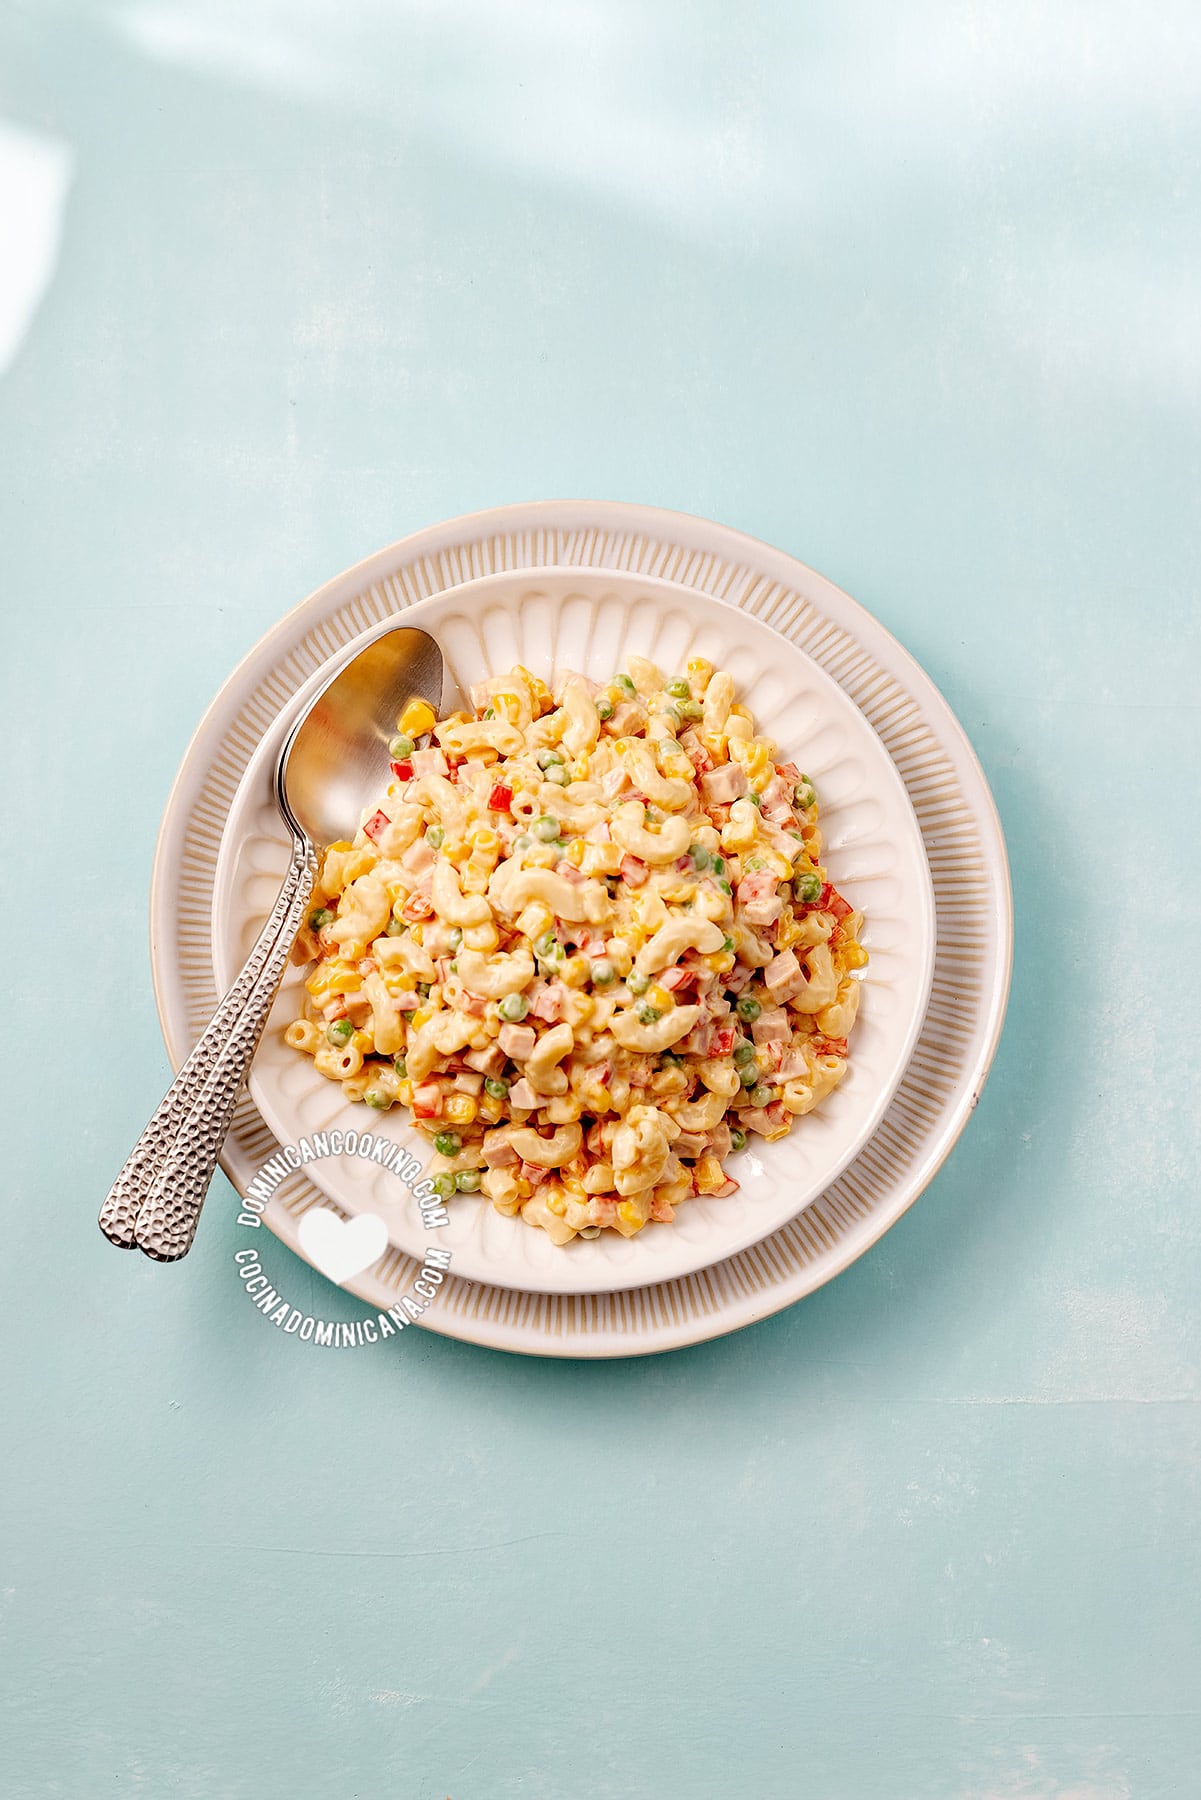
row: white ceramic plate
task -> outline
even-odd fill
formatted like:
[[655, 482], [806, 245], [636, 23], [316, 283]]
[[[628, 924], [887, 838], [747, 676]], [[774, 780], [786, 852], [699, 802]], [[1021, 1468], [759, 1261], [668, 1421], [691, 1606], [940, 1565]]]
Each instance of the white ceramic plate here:
[[[498, 1214], [484, 1197], [458, 1197], [440, 1239], [459, 1277], [541, 1293], [594, 1294], [674, 1279], [730, 1257], [773, 1232], [818, 1197], [855, 1157], [880, 1121], [913, 1051], [927, 1000], [934, 953], [933, 897], [921, 834], [907, 793], [879, 737], [836, 683], [800, 650], [737, 608], [665, 581], [625, 574], [546, 569], [537, 574], [500, 573], [445, 591], [406, 612], [405, 619], [435, 635], [447, 662], [447, 697], [465, 695], [472, 684], [521, 662], [549, 682], [567, 670], [606, 680], [637, 652], [674, 674], [694, 655], [730, 670], [758, 725], [816, 781], [827, 863], [834, 883], [867, 916], [863, 942], [870, 955], [847, 1077], [822, 1105], [772, 1145], [757, 1140], [728, 1166], [741, 1185], [733, 1196], [689, 1201], [671, 1226], [652, 1225], [630, 1240], [613, 1233], [557, 1247], [545, 1233]], [[289, 723], [327, 676], [322, 669], [268, 731], [247, 770], [226, 822], [214, 893], [213, 934], [219, 983], [230, 984], [261, 928], [287, 865], [291, 843], [272, 799], [274, 764]], [[250, 1091], [264, 1120], [283, 1144], [339, 1126], [393, 1138], [424, 1159], [429, 1144], [395, 1109], [382, 1119], [346, 1102], [339, 1088], [283, 1042], [283, 1028], [302, 1011], [304, 970], [289, 971], [251, 1073]], [[427, 1239], [417, 1205], [393, 1177], [372, 1162], [344, 1157], [311, 1164], [311, 1178], [348, 1217], [369, 1212], [385, 1219], [390, 1244], [418, 1258]]]
[[[387, 547], [318, 590], [265, 634], [225, 683], [197, 728], [168, 799], [155, 857], [151, 902], [151, 958], [157, 1004], [169, 1055], [178, 1068], [218, 1001], [210, 934], [213, 886], [225, 820], [249, 758], [291, 695], [331, 656], [366, 629], [444, 589], [494, 571], [567, 566], [661, 576], [738, 606], [800, 646], [838, 682], [880, 734], [908, 790], [926, 843], [936, 899], [937, 945], [931, 996], [919, 1041], [894, 1099], [870, 1144], [819, 1200], [769, 1238], [724, 1262], [678, 1280], [596, 1296], [544, 1296], [450, 1278], [422, 1322], [424, 1330], [513, 1353], [588, 1359], [650, 1354], [712, 1339], [769, 1316], [822, 1286], [870, 1248], [919, 1196], [953, 1148], [984, 1086], [1003, 1024], [1011, 968], [1012, 909], [1004, 841], [992, 798], [966, 735], [929, 677], [878, 622], [832, 583], [784, 552], [708, 520], [619, 503], [559, 500], [507, 507], [441, 522]], [[239, 1103], [221, 1161], [240, 1193], [278, 1146], [248, 1095]], [[280, 1186], [263, 1214], [266, 1226], [298, 1256], [300, 1219], [326, 1198], [299, 1172]], [[413, 1258], [393, 1250], [347, 1286], [373, 1308], [393, 1306], [417, 1274]]]

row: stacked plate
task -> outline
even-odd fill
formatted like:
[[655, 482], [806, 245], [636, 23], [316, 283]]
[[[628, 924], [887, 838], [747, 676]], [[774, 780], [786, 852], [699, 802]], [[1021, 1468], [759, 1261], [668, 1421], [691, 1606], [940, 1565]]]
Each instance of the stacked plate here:
[[[1004, 842], [989, 791], [963, 731], [927, 677], [883, 629], [839, 590], [791, 558], [718, 525], [636, 506], [563, 502], [500, 509], [450, 522], [401, 541], [325, 586], [280, 623], [231, 676], [199, 727], [167, 805], [154, 872], [152, 943], [156, 993], [169, 1052], [178, 1066], [240, 964], [274, 898], [288, 858], [288, 839], [273, 805], [270, 776], [287, 726], [321, 684], [330, 659], [402, 612], [438, 638], [457, 689], [521, 661], [546, 678], [565, 668], [607, 680], [633, 651], [673, 672], [694, 654], [730, 669], [757, 722], [816, 781], [831, 879], [865, 915], [869, 961], [847, 1079], [786, 1138], [742, 1153], [731, 1167], [741, 1185], [733, 1197], [689, 1202], [673, 1225], [556, 1248], [544, 1234], [497, 1215], [483, 1199], [460, 1195], [438, 1244], [452, 1253], [451, 1274], [423, 1322], [443, 1334], [522, 1353], [590, 1357], [642, 1354], [711, 1338], [768, 1315], [815, 1289], [865, 1251], [918, 1195], [945, 1158], [976, 1101], [1000, 1033], [1010, 973], [1011, 908]], [[298, 1014], [300, 973], [288, 977], [222, 1158], [240, 1192], [277, 1148], [337, 1125], [389, 1135], [421, 1157], [426, 1142], [394, 1113], [364, 1115], [283, 1043], [277, 1026]], [[390, 1247], [376, 1266], [344, 1285], [383, 1311], [409, 1287], [428, 1239], [409, 1193], [376, 1163], [344, 1156], [311, 1163], [274, 1191], [264, 1222], [298, 1254], [300, 1219], [315, 1205], [384, 1218]]]

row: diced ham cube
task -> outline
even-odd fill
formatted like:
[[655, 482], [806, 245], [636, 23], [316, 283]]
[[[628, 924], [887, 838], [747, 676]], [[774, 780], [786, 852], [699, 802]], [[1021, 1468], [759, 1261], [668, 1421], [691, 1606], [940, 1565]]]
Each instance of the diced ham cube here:
[[404, 1013], [416, 1011], [420, 1006], [421, 998], [415, 990], [403, 990], [394, 997], [393, 1004], [394, 1008], [397, 1012]]
[[[600, 783], [602, 793], [606, 798], [611, 799], [621, 792], [628, 779], [628, 773], [624, 766], [619, 766], [603, 774]], [[600, 842], [608, 841], [608, 827], [605, 823], [606, 836], [602, 838], [594, 838], [591, 833], [586, 834], [590, 841]], [[600, 829], [598, 825], [593, 831]]]
[[682, 1132], [672, 1145], [673, 1153], [679, 1157], [692, 1159], [702, 1154], [707, 1144], [707, 1139], [703, 1133]]
[[529, 1013], [547, 1023], [555, 1023], [561, 1017], [563, 1001], [567, 991], [563, 983], [556, 982], [543, 984], [532, 989], [529, 1004]]
[[506, 1130], [502, 1129], [485, 1133], [482, 1146], [482, 1156], [487, 1168], [497, 1168], [509, 1166], [519, 1161], [518, 1155], [509, 1142]]
[[555, 867], [555, 872], [572, 885], [579, 885], [587, 879], [576, 865], [563, 858]]
[[536, 1033], [532, 1027], [513, 1023], [506, 1023], [499, 1032], [497, 1042], [504, 1055], [516, 1061], [524, 1061], [532, 1054], [536, 1041]]
[[435, 774], [445, 775], [447, 771], [447, 760], [442, 750], [435, 748], [429, 748], [422, 750], [414, 751], [409, 759], [416, 776]]
[[758, 1045], [781, 1041], [786, 1043], [790, 1041], [792, 1032], [787, 1015], [782, 1007], [763, 1010], [751, 1025], [752, 1040]]
[[478, 1096], [482, 1089], [484, 1077], [476, 1072], [460, 1072], [455, 1075], [453, 1083], [455, 1090], [473, 1096]]
[[764, 1108], [742, 1109], [738, 1115], [739, 1124], [745, 1129], [752, 1130], [766, 1137], [776, 1135], [787, 1125], [788, 1116], [782, 1104], [777, 1101]]
[[778, 889], [777, 877], [768, 870], [744, 875], [738, 884], [736, 895], [748, 923], [758, 926], [773, 923], [783, 911], [784, 900]]
[[620, 873], [623, 879], [629, 886], [638, 887], [644, 884], [648, 875], [648, 865], [641, 860], [627, 853], [623, 856], [620, 866]]
[[791, 1045], [783, 1054], [777, 1072], [779, 1081], [784, 1082], [806, 1078], [808, 1074], [808, 1063], [802, 1048]]
[[412, 874], [419, 874], [432, 867], [435, 860], [435, 852], [423, 836], [415, 840], [403, 853], [400, 859], [402, 867]]
[[482, 1017], [486, 1014], [488, 1002], [482, 997], [464, 989], [459, 1003], [461, 1010], [473, 1017]]
[[550, 1170], [539, 1165], [522, 1161], [521, 1166], [521, 1176], [536, 1188], [549, 1177]]
[[531, 1111], [536, 1109], [539, 1103], [538, 1098], [528, 1080], [521, 1078], [510, 1087], [508, 1098], [512, 1108]]
[[774, 999], [786, 1003], [802, 991], [807, 981], [805, 971], [792, 948], [775, 956], [764, 972], [766, 986]]
[[741, 763], [730, 762], [712, 769], [701, 776], [701, 788], [705, 803], [712, 805], [725, 805], [746, 794], [748, 790], [746, 771]]
[[500, 1074], [505, 1062], [505, 1054], [498, 1044], [490, 1044], [486, 1050], [468, 1050], [463, 1053], [463, 1063], [487, 1077], [494, 1077]]
[[708, 1148], [720, 1161], [731, 1152], [732, 1144], [731, 1130], [729, 1124], [723, 1119], [708, 1135]]
[[776, 774], [787, 784], [789, 792], [801, 781], [801, 773], [794, 761], [790, 761], [776, 766]]

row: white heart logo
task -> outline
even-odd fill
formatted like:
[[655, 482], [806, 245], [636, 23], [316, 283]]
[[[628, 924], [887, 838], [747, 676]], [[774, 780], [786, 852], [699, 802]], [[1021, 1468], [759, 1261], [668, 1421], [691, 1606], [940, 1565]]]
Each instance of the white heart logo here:
[[310, 1210], [301, 1217], [298, 1234], [301, 1249], [308, 1260], [333, 1282], [340, 1284], [372, 1266], [383, 1254], [388, 1244], [387, 1229], [383, 1218], [372, 1214], [362, 1214], [345, 1221], [330, 1209], [319, 1207]]

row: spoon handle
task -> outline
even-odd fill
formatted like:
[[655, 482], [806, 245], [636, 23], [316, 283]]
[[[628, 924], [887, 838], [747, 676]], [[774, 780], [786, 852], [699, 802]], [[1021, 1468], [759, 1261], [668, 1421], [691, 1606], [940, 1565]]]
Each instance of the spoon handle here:
[[[98, 1224], [106, 1237], [120, 1248], [136, 1247], [136, 1218], [175, 1136], [189, 1116], [204, 1085], [229, 1042], [232, 1028], [245, 1008], [292, 911], [303, 884], [306, 902], [312, 887], [312, 850], [297, 840], [285, 881], [270, 915], [245, 964], [148, 1123], [101, 1207]], [[295, 936], [295, 926], [286, 940], [288, 950]]]
[[136, 1242], [146, 1255], [157, 1261], [175, 1261], [186, 1255], [191, 1246], [204, 1200], [244, 1081], [274, 999], [286, 962], [310, 901], [315, 875], [315, 861], [306, 865], [281, 929], [243, 1010], [233, 1026], [226, 1045], [203, 1086], [188, 1117], [175, 1136], [142, 1204], [135, 1225]]

